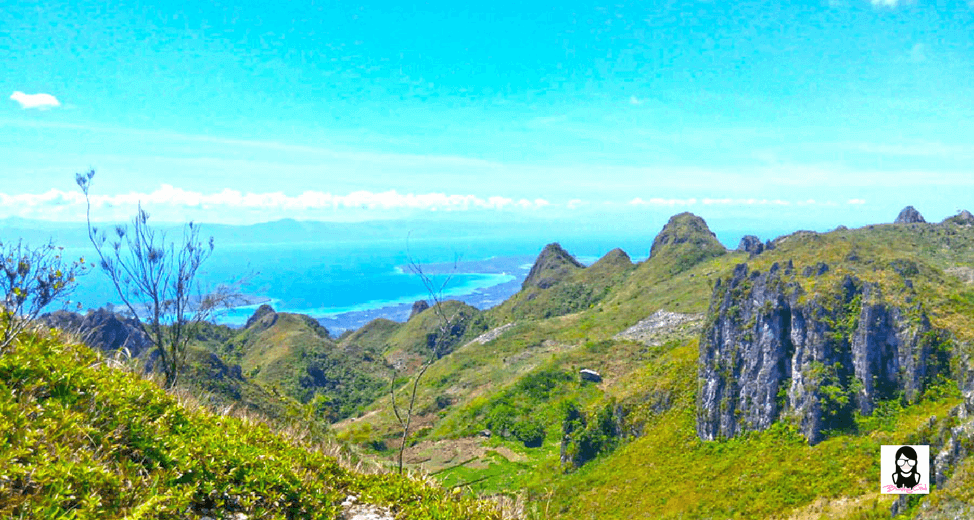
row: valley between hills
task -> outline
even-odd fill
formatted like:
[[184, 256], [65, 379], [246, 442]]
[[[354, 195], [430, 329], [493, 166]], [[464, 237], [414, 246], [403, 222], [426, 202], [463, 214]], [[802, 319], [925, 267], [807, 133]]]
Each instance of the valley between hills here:
[[[68, 330], [94, 350], [40, 334], [0, 360], [0, 437], [6, 444], [0, 459], [0, 511], [8, 516], [71, 517], [70, 511], [106, 511], [105, 518], [321, 518], [354, 517], [348, 496], [375, 505], [394, 518], [777, 518], [781, 519], [968, 518], [974, 515], [974, 216], [967, 212], [930, 224], [909, 207], [892, 223], [819, 233], [802, 230], [764, 243], [746, 236], [736, 250], [725, 249], [701, 218], [689, 213], [676, 214], [646, 246], [650, 258], [636, 264], [619, 248], [586, 267], [556, 243], [544, 247], [516, 295], [485, 311], [457, 301], [443, 301], [443, 314], [418, 301], [406, 322], [377, 319], [335, 337], [313, 318], [261, 306], [241, 329], [209, 324], [194, 339], [179, 395], [194, 397], [178, 402], [143, 379], [154, 372], [154, 353], [129, 319], [101, 309], [85, 315], [59, 312], [42, 316], [45, 327]], [[891, 444], [929, 444], [931, 494], [900, 497], [880, 494], [880, 446]], [[420, 371], [404, 463], [421, 481], [391, 476], [402, 433], [390, 401], [407, 402]], [[50, 498], [64, 474], [75, 499]], [[93, 493], [111, 509], [82, 502]], [[73, 466], [50, 465], [70, 452]], [[453, 318], [444, 330], [442, 315]]]

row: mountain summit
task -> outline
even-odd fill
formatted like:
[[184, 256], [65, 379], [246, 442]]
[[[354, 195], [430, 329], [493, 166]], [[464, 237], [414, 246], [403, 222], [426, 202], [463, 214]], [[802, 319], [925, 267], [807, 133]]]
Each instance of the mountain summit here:
[[922, 215], [912, 206], [906, 206], [899, 214], [894, 222], [895, 224], [916, 223], [924, 223], [926, 222]]
[[709, 228], [703, 219], [689, 212], [684, 212], [670, 218], [668, 222], [654, 240], [651, 250], [651, 258], [682, 244], [689, 244], [699, 249], [717, 254], [707, 256], [717, 256], [726, 252], [726, 248], [717, 241], [716, 236]]
[[542, 289], [550, 287], [569, 276], [573, 272], [584, 268], [584, 265], [577, 261], [571, 254], [566, 251], [557, 243], [551, 243], [546, 246], [539, 255], [522, 285], [522, 290], [533, 286]]
[[970, 225], [974, 224], [974, 216], [968, 210], [962, 210], [956, 215], [948, 218], [943, 221], [943, 223], [951, 223], [959, 225]]
[[724, 255], [728, 250], [718, 241], [703, 219], [687, 211], [671, 218], [656, 237], [652, 245], [649, 263], [653, 265], [668, 265], [668, 270], [671, 275], [684, 271], [704, 260]]

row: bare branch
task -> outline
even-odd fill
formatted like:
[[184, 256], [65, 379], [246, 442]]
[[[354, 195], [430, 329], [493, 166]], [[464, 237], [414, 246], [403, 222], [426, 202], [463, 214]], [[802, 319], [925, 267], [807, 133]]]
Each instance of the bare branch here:
[[433, 340], [430, 354], [413, 377], [412, 386], [407, 407], [404, 413], [398, 407], [395, 396], [395, 369], [391, 387], [392, 405], [394, 413], [402, 428], [402, 432], [398, 454], [398, 472], [402, 475], [404, 452], [409, 438], [411, 422], [414, 409], [420, 381], [432, 364], [443, 355], [446, 344], [446, 340], [460, 316], [460, 306], [449, 316], [444, 308], [442, 294], [456, 272], [459, 256], [455, 257], [453, 272], [441, 283], [437, 285], [430, 276], [425, 273], [421, 265], [414, 259], [409, 251], [408, 234], [407, 236], [407, 254], [409, 270], [419, 277], [432, 303], [433, 309], [438, 321], [438, 332]]
[[214, 249], [212, 236], [205, 247], [199, 236], [200, 228], [191, 222], [184, 226], [181, 243], [168, 241], [166, 232], [154, 230], [148, 223], [150, 215], [140, 204], [130, 227], [116, 225], [115, 230], [118, 240], [113, 243], [110, 253], [105, 251], [106, 235], [93, 227], [91, 221], [89, 192], [94, 171], [83, 174], [76, 174], [76, 180], [86, 197], [89, 238], [100, 258], [100, 266], [112, 281], [118, 295], [160, 354], [167, 387], [175, 386], [190, 341], [195, 335], [202, 322], [211, 319], [219, 306], [228, 307], [240, 295], [229, 285], [219, 286], [215, 292], [204, 295], [196, 279], [199, 269], [210, 257]]

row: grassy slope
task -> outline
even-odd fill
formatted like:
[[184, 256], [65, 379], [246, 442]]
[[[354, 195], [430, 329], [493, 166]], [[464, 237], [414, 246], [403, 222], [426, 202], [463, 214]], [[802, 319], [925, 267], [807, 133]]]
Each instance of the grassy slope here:
[[[812, 507], [820, 497], [851, 496], [848, 507], [832, 512], [854, 518], [888, 514], [889, 500], [873, 494], [877, 445], [919, 438], [930, 415], [941, 417], [958, 401], [955, 388], [894, 413], [898, 419], [877, 430], [865, 419], [857, 434], [842, 434], [810, 448], [785, 426], [724, 443], [698, 442], [693, 429], [693, 402], [696, 385], [696, 338], [689, 338], [655, 349], [610, 339], [613, 335], [660, 309], [694, 313], [707, 312], [713, 282], [743, 261], [763, 271], [773, 263], [792, 261], [798, 272], [821, 261], [830, 264], [826, 275], [797, 277], [809, 294], [831, 289], [846, 273], [881, 286], [885, 299], [899, 305], [913, 297], [929, 313], [934, 326], [946, 328], [959, 340], [957, 350], [969, 349], [974, 329], [974, 289], [960, 280], [964, 268], [974, 267], [974, 228], [953, 225], [883, 226], [824, 234], [797, 234], [778, 241], [777, 248], [751, 260], [746, 254], [708, 248], [703, 256], [687, 249], [684, 242], [620, 274], [598, 302], [580, 312], [539, 320], [512, 311], [521, 296], [485, 313], [492, 327], [521, 318], [515, 327], [487, 345], [473, 344], [460, 348], [432, 367], [420, 389], [419, 400], [425, 439], [442, 439], [471, 434], [484, 427], [493, 405], [513, 403], [517, 413], [542, 417], [548, 422], [548, 437], [543, 448], [529, 449], [496, 436], [486, 444], [515, 456], [488, 455], [488, 460], [442, 471], [438, 476], [448, 482], [478, 481], [473, 486], [488, 491], [528, 489], [538, 511], [559, 512], [567, 518], [678, 515], [701, 517], [786, 515]], [[633, 420], [643, 422], [643, 437], [565, 477], [557, 464], [560, 431], [557, 403], [575, 398], [591, 410], [613, 397], [634, 407]], [[582, 385], [575, 379], [552, 391], [553, 398], [532, 404], [510, 398], [517, 385], [545, 370], [573, 371], [581, 367], [595, 367], [607, 377], [601, 385]], [[379, 437], [394, 431], [385, 400], [379, 400], [370, 418]], [[660, 415], [652, 406], [636, 407], [637, 402], [655, 403], [661, 393], [669, 395], [671, 407]], [[439, 395], [450, 395], [450, 404], [441, 409], [435, 401]], [[541, 291], [531, 300], [559, 303]], [[659, 493], [646, 492], [654, 483], [664, 487]], [[584, 269], [561, 283], [570, 283], [583, 275]], [[729, 493], [739, 493], [741, 500], [726, 500]], [[849, 475], [864, 475], [850, 482]]]
[[[601, 301], [585, 311], [541, 320], [522, 319], [501, 337], [484, 345], [472, 343], [459, 348], [433, 365], [421, 385], [417, 401], [419, 432], [426, 439], [448, 439], [473, 434], [485, 427], [484, 419], [495, 405], [507, 403], [505, 398], [520, 380], [546, 370], [560, 370], [573, 375], [581, 367], [596, 368], [606, 379], [603, 386], [583, 385], [575, 377], [556, 392], [557, 397], [541, 402], [515, 402], [518, 415], [545, 417], [548, 423], [548, 442], [556, 445], [560, 436], [559, 401], [578, 399], [585, 403], [594, 403], [606, 396], [605, 385], [618, 384], [620, 398], [628, 397], [627, 377], [641, 367], [640, 363], [658, 354], [637, 343], [610, 340], [611, 336], [662, 308], [673, 309], [679, 312], [703, 312], [710, 293], [709, 281], [720, 271], [734, 265], [733, 255], [707, 260], [673, 277], [669, 274], [681, 259], [680, 255], [668, 255], [634, 266], [621, 260], [615, 253], [588, 268], [572, 273], [558, 285], [539, 291], [532, 301], [558, 304], [559, 286], [590, 283], [605, 288]], [[374, 403], [367, 419], [374, 436], [392, 438], [397, 430], [387, 396]], [[493, 443], [519, 452], [535, 463], [550, 464], [551, 458], [557, 459], [557, 446], [546, 445], [548, 454], [544, 461], [538, 459], [536, 450], [526, 450], [519, 443], [493, 439]], [[503, 305], [485, 312], [488, 321], [496, 326], [514, 319], [510, 310], [518, 295]], [[531, 475], [529, 464], [519, 463], [516, 472], [527, 478]], [[505, 487], [488, 481], [481, 489], [499, 491]], [[450, 404], [441, 408], [436, 397], [447, 397]], [[439, 470], [444, 468], [426, 465], [427, 470]]]
[[[382, 344], [385, 347], [381, 351], [388, 360], [407, 373], [413, 372], [431, 353], [429, 335], [440, 334], [439, 326], [441, 321], [433, 309], [427, 309], [401, 325], [385, 338]], [[470, 340], [486, 330], [481, 311], [464, 303], [454, 300], [446, 300], [442, 307], [444, 315], [457, 325], [455, 330], [447, 333], [449, 337], [439, 344], [442, 352], [448, 352]]]
[[495, 518], [488, 506], [467, 500], [414, 481], [389, 475], [360, 475], [344, 469], [334, 459], [293, 444], [262, 426], [186, 408], [152, 383], [107, 365], [104, 359], [85, 347], [25, 335], [13, 351], [0, 355], [0, 518], [197, 518], [205, 508], [221, 513], [242, 512], [256, 518], [337, 518], [343, 497], [354, 493], [367, 502], [388, 505], [403, 518]]
[[[934, 431], [947, 425], [946, 414], [960, 401], [956, 388], [949, 385], [904, 410], [890, 403], [888, 419], [860, 418], [859, 433], [838, 435], [812, 448], [783, 424], [771, 430], [726, 442], [704, 444], [694, 434], [693, 402], [691, 396], [655, 420], [638, 440], [567, 477], [554, 477], [550, 484], [557, 486], [547, 507], [567, 518], [681, 517], [786, 517], [791, 511], [806, 509], [818, 499], [844, 497], [848, 506], [829, 511], [832, 517], [865, 518], [888, 517], [891, 499], [877, 494], [878, 452], [880, 444], [921, 443], [932, 441]], [[751, 267], [764, 270], [774, 263], [792, 261], [798, 271], [824, 260], [832, 269], [824, 276], [798, 278], [811, 294], [832, 288], [846, 273], [880, 285], [887, 300], [904, 306], [908, 295], [930, 312], [934, 326], [947, 328], [962, 342], [969, 341], [974, 330], [970, 287], [944, 271], [974, 262], [974, 233], [971, 228], [891, 225], [819, 235], [797, 234], [780, 241], [777, 248], [750, 261]], [[692, 385], [696, 370], [695, 352], [691, 351], [683, 368], [684, 382]], [[961, 496], [963, 485], [954, 484], [948, 487]], [[961, 481], [970, 478], [961, 470], [955, 478]], [[933, 415], [940, 418], [931, 429], [928, 421]], [[916, 292], [907, 290], [905, 279], [910, 279]], [[656, 493], [638, 490], [659, 489]]]
[[525, 319], [541, 319], [559, 316], [588, 309], [604, 299], [614, 286], [619, 285], [634, 268], [627, 255], [618, 249], [607, 254], [601, 259], [587, 268], [577, 268], [565, 262], [571, 268], [564, 268], [559, 277], [561, 281], [553, 286], [545, 289], [530, 285], [487, 313], [491, 319], [491, 323], [498, 325]]
[[249, 327], [239, 331], [233, 331], [220, 346], [209, 342], [206, 346], [228, 360], [239, 364], [246, 379], [258, 385], [268, 394], [307, 403], [317, 395], [326, 397], [328, 402], [323, 413], [332, 418], [342, 418], [356, 413], [361, 406], [375, 399], [385, 384], [380, 374], [384, 365], [378, 352], [374, 349], [345, 344], [340, 346], [328, 336], [323, 328], [307, 316], [287, 313], [270, 313], [262, 317]]

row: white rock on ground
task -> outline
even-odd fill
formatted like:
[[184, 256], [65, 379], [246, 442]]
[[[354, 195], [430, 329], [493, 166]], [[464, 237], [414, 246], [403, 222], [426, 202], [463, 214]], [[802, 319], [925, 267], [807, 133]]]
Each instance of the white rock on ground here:
[[490, 341], [496, 338], [515, 325], [515, 323], [511, 322], [498, 327], [484, 333], [470, 341], [467, 345], [475, 343], [485, 344]]
[[650, 316], [640, 321], [631, 327], [615, 335], [613, 339], [625, 339], [642, 342], [652, 346], [660, 345], [664, 335], [679, 331], [676, 329], [687, 329], [697, 326], [702, 320], [703, 316], [699, 314], [684, 314], [660, 310]]
[[395, 520], [395, 516], [390, 512], [378, 506], [360, 504], [358, 505], [353, 505], [345, 509], [343, 517], [346, 520]]

